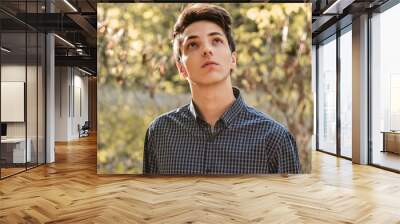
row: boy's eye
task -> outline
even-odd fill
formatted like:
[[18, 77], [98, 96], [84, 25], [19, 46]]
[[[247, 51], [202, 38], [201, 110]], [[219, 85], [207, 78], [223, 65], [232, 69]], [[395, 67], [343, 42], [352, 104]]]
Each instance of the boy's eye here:
[[192, 42], [188, 44], [187, 47], [189, 49], [197, 47], [197, 43], [193, 42]]
[[213, 40], [214, 42], [219, 43], [223, 43], [223, 41], [219, 38], [217, 38]]

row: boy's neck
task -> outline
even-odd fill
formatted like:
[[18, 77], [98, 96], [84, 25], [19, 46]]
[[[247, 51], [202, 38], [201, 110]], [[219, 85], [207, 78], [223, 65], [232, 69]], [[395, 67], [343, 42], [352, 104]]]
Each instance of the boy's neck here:
[[232, 86], [230, 79], [229, 82], [224, 82], [213, 85], [207, 86], [191, 86], [192, 92], [192, 97], [194, 102], [202, 115], [204, 120], [214, 128], [215, 124], [225, 111], [232, 105], [235, 100], [235, 97], [233, 93]]

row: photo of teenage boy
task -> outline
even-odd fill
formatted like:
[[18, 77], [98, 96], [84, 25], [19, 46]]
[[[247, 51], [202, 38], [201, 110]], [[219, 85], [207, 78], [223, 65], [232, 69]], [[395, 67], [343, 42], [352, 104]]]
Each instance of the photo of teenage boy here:
[[144, 150], [143, 169], [143, 174], [259, 174], [282, 173], [301, 173], [301, 167], [295, 139], [288, 129], [267, 115], [246, 104], [241, 95], [241, 91], [237, 88], [232, 86], [231, 77], [237, 66], [237, 58], [234, 39], [232, 31], [232, 19], [229, 13], [222, 7], [208, 4], [193, 4], [188, 6], [183, 10], [175, 24], [173, 31], [173, 43], [174, 55], [179, 73], [189, 83], [192, 99], [190, 103], [157, 117], [149, 126], [146, 133]]

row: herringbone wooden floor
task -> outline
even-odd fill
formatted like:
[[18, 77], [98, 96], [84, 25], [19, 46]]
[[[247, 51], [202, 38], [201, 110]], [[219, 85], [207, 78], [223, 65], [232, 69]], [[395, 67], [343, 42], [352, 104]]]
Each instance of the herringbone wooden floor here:
[[313, 174], [284, 177], [278, 176], [214, 177], [174, 177], [154, 178], [123, 175], [117, 176], [97, 176], [96, 171], [96, 138], [90, 137], [67, 144], [59, 144], [56, 148], [56, 163], [40, 167], [0, 181], [0, 223], [172, 223], [374, 223], [400, 223], [400, 175], [368, 166], [352, 165], [351, 162], [318, 152], [313, 152]]

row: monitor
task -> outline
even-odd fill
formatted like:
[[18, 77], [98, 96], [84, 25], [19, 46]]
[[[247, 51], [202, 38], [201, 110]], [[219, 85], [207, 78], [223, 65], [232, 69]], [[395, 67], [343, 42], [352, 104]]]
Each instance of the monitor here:
[[7, 124], [5, 123], [1, 123], [1, 136], [7, 136]]

